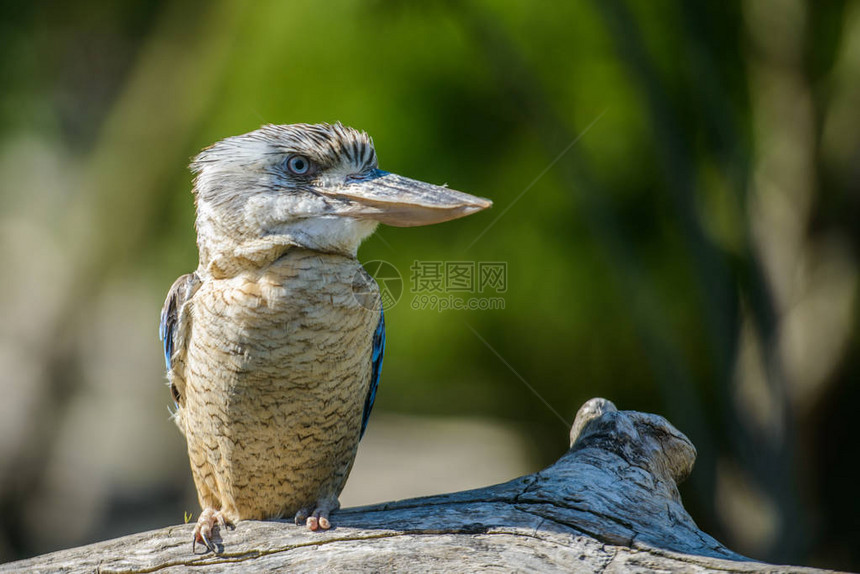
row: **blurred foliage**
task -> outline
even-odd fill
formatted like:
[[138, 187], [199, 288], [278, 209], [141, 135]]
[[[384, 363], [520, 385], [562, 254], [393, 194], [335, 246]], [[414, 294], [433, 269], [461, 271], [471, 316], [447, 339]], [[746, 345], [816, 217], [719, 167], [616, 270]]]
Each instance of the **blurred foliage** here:
[[[661, 413], [689, 435], [700, 451], [696, 470], [684, 491], [685, 502], [702, 527], [737, 549], [767, 560], [859, 568], [854, 515], [858, 433], [850, 414], [857, 398], [858, 356], [856, 288], [860, 175], [860, 87], [854, 66], [860, 59], [860, 5], [856, 2], [805, 3], [795, 0], [743, 3], [584, 1], [533, 4], [509, 1], [241, 2], [84, 0], [80, 2], [7, 3], [0, 24], [0, 142], [6, 158], [19, 142], [39, 141], [58, 156], [61, 188], [23, 193], [4, 158], [3, 222], [25, 212], [59, 244], [70, 268], [62, 303], [47, 324], [40, 356], [57, 420], [85, 384], [80, 354], [79, 346], [108, 283], [141, 284], [154, 327], [160, 298], [175, 277], [197, 266], [188, 158], [213, 141], [269, 123], [341, 121], [373, 135], [382, 168], [494, 199], [494, 210], [440, 227], [380, 230], [360, 251], [361, 260], [389, 260], [407, 279], [412, 261], [505, 261], [509, 268], [504, 310], [431, 312], [410, 309], [409, 294], [387, 314], [389, 341], [377, 410], [446, 415], [490, 416], [515, 422], [529, 435], [539, 464], [551, 462], [566, 448], [566, 428], [472, 330], [481, 335], [568, 423], [585, 399], [604, 395], [623, 408]], [[22, 481], [1, 483], [5, 559], [45, 549], [28, 541], [23, 524], [59, 424], [37, 413], [41, 447], [4, 465], [32, 465]], [[152, 344], [135, 351], [158, 364], [160, 354], [153, 327]], [[14, 306], [39, 305], [24, 294]], [[15, 325], [8, 325], [3, 344], [14, 339]], [[763, 525], [755, 533], [744, 529], [745, 522]]]

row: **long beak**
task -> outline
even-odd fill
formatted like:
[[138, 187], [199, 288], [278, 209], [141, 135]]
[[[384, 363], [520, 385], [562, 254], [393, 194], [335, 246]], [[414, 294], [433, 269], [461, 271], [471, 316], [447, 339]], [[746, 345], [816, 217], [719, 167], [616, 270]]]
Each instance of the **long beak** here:
[[447, 188], [418, 181], [376, 169], [360, 179], [352, 179], [345, 185], [317, 190], [324, 194], [339, 199], [346, 200], [346, 204], [341, 212], [351, 217], [371, 219], [393, 226], [404, 227], [427, 225], [456, 219], [490, 207], [492, 201]]

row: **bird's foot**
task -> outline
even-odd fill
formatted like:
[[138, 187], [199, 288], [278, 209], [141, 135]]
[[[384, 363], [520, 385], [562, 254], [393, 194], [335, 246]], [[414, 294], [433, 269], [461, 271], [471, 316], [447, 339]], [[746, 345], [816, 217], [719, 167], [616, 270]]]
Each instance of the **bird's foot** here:
[[208, 550], [218, 554], [219, 551], [219, 543], [221, 542], [220, 529], [234, 526], [224, 516], [222, 512], [211, 507], [206, 507], [198, 518], [193, 535], [192, 552], [196, 553], [196, 544], [201, 541]]
[[305, 524], [311, 531], [322, 530], [327, 530], [331, 528], [331, 523], [329, 517], [330, 513], [338, 509], [340, 505], [336, 497], [318, 500], [315, 506], [303, 508], [295, 514], [295, 524], [300, 525]]

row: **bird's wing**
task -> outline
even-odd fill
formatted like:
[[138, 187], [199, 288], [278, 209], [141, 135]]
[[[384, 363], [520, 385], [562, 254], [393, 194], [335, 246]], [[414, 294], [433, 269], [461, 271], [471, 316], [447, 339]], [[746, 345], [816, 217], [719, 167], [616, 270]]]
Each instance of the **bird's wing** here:
[[171, 384], [171, 391], [178, 407], [179, 400], [182, 394], [182, 389], [177, 388], [177, 383], [181, 382], [182, 376], [176, 370], [178, 360], [185, 350], [185, 333], [187, 329], [187, 315], [185, 311], [185, 305], [195, 294], [201, 283], [199, 276], [195, 273], [189, 273], [178, 278], [170, 288], [161, 312], [159, 331], [159, 337], [162, 342], [166, 367]]
[[363, 437], [375, 399], [380, 379], [385, 347], [385, 327], [384, 312], [380, 309], [380, 316], [378, 325], [374, 334], [372, 348], [372, 359], [371, 382], [367, 397], [365, 401], [360, 438]]

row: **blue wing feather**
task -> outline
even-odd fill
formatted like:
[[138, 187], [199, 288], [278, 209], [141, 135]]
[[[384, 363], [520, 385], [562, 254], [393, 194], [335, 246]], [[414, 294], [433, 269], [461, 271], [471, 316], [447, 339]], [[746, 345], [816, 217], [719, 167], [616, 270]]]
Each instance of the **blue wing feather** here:
[[159, 335], [163, 348], [166, 369], [170, 371], [172, 367], [172, 360], [174, 353], [177, 324], [182, 306], [193, 296], [200, 284], [200, 280], [196, 273], [191, 273], [179, 277], [170, 288], [160, 315]]
[[171, 358], [173, 354], [173, 333], [175, 325], [175, 318], [171, 317], [166, 308], [161, 314], [159, 328], [159, 337], [162, 344], [166, 369], [167, 371], [171, 371]]
[[159, 337], [162, 343], [164, 355], [166, 370], [171, 371], [171, 358], [173, 354], [173, 325], [168, 322], [164, 313], [162, 313], [159, 328]]
[[365, 402], [361, 430], [360, 439], [364, 434], [368, 423], [369, 417], [375, 401], [377, 389], [379, 384], [385, 348], [385, 327], [384, 312], [380, 309], [380, 319], [373, 338], [372, 353], [372, 360], [371, 383]]

